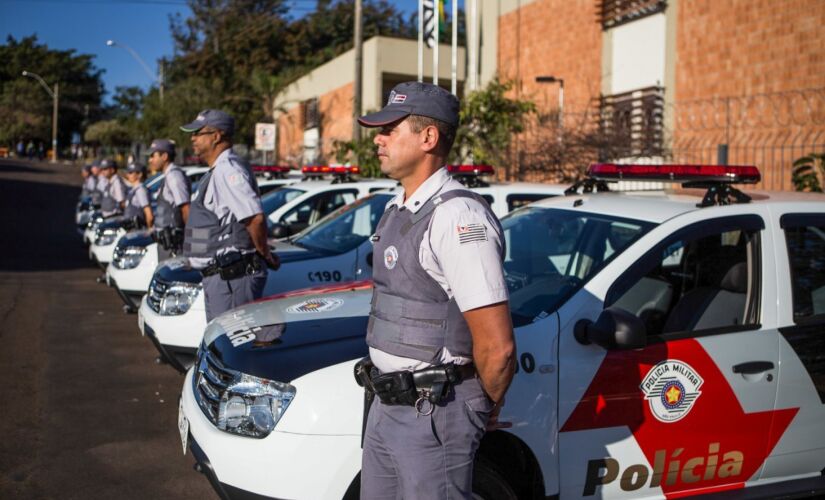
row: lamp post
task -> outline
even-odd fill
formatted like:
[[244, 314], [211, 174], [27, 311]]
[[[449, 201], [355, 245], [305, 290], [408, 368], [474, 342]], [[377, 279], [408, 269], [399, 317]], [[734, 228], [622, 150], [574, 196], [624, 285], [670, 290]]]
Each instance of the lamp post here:
[[539, 76], [534, 79], [538, 83], [559, 83], [559, 110], [558, 125], [560, 129], [563, 127], [564, 99], [564, 79], [553, 76]]
[[58, 144], [57, 137], [58, 112], [59, 90], [59, 86], [57, 82], [54, 85], [54, 90], [50, 89], [42, 77], [37, 74], [23, 70], [22, 72], [22, 76], [32, 78], [38, 81], [41, 85], [53, 99], [52, 133], [52, 156], [51, 163], [57, 163], [57, 148]]
[[164, 87], [163, 64], [159, 64], [159, 71], [158, 75], [154, 75], [149, 67], [141, 57], [129, 46], [110, 39], [106, 41], [106, 45], [110, 47], [119, 47], [128, 51], [139, 63], [150, 78], [158, 83], [159, 87], [159, 95], [161, 103], [163, 103]]

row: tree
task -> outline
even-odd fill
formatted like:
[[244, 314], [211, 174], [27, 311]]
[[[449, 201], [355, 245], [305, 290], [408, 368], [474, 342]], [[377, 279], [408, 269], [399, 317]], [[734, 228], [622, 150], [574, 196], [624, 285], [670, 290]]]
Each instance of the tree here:
[[72, 132], [82, 132], [86, 121], [98, 119], [102, 115], [101, 102], [103, 88], [101, 77], [102, 71], [96, 68], [91, 55], [76, 54], [74, 50], [63, 51], [50, 49], [44, 44], [39, 43], [35, 35], [18, 40], [9, 35], [4, 45], [0, 45], [0, 98], [0, 143], [10, 144], [21, 138], [37, 139], [47, 144], [51, 141], [52, 100], [37, 81], [22, 76], [23, 70], [39, 74], [51, 88], [55, 81], [59, 83], [59, 117], [58, 140], [63, 147], [69, 144]]
[[131, 144], [132, 138], [128, 128], [116, 120], [104, 120], [91, 124], [87, 129], [84, 138], [86, 142], [103, 146], [106, 148], [115, 148], [128, 146]]
[[510, 169], [513, 157], [511, 146], [514, 135], [524, 131], [526, 117], [536, 111], [534, 102], [524, 99], [509, 98], [508, 94], [514, 82], [502, 82], [496, 77], [483, 89], [467, 94], [461, 103], [460, 124], [452, 154], [452, 161], [460, 163], [472, 162], [476, 164], [489, 164]]
[[823, 192], [825, 189], [825, 153], [821, 154], [813, 153], [798, 159], [793, 163], [792, 176], [795, 191]]

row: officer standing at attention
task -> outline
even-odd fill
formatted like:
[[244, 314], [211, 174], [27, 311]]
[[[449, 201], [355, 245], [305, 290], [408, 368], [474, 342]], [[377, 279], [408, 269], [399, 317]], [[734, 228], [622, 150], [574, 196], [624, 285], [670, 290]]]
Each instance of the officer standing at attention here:
[[130, 190], [125, 204], [124, 215], [128, 219], [134, 220], [135, 227], [143, 227], [152, 228], [154, 218], [151, 207], [148, 190], [143, 183], [146, 169], [143, 165], [136, 163], [131, 163], [125, 170], [127, 181]]
[[86, 179], [84, 183], [84, 190], [87, 191], [91, 201], [91, 205], [94, 207], [99, 207], [102, 199], [102, 192], [99, 187], [101, 183], [100, 166], [100, 161], [96, 159], [92, 161], [90, 168], [90, 174]]
[[191, 184], [185, 173], [174, 162], [176, 155], [176, 147], [173, 141], [166, 139], [156, 139], [150, 144], [148, 161], [152, 172], [163, 172], [164, 177], [159, 188], [154, 225], [155, 229], [155, 236], [158, 243], [158, 256], [159, 262], [180, 252], [183, 241], [183, 231], [189, 215], [191, 196]]
[[105, 187], [102, 189], [103, 195], [101, 202], [101, 212], [104, 217], [111, 217], [122, 213], [125, 205], [127, 190], [124, 180], [117, 174], [117, 164], [115, 160], [111, 159], [105, 159], [101, 162], [100, 169], [101, 173], [100, 177], [105, 179]]
[[367, 334], [371, 362], [363, 359], [355, 369], [361, 381], [376, 398], [368, 411], [363, 445], [361, 499], [451, 499], [472, 497], [472, 472], [475, 453], [486, 429], [500, 427], [498, 413], [515, 368], [515, 350], [506, 283], [503, 272], [504, 240], [500, 223], [483, 198], [453, 180], [444, 167], [458, 124], [459, 102], [455, 96], [435, 85], [418, 82], [397, 84], [383, 110], [358, 119], [364, 127], [381, 127], [374, 140], [382, 172], [399, 182], [405, 191], [390, 201], [373, 237], [376, 264], [373, 270], [374, 290]]
[[280, 264], [270, 251], [267, 241], [266, 224], [256, 180], [247, 162], [232, 151], [232, 138], [234, 131], [234, 119], [223, 111], [208, 109], [201, 112], [192, 123], [182, 126], [181, 130], [190, 133], [194, 152], [211, 167], [209, 171], [201, 180], [198, 195], [192, 203], [185, 229], [184, 252], [193, 268], [201, 270], [207, 321], [228, 310], [261, 297], [267, 276], [266, 266], [276, 270]]

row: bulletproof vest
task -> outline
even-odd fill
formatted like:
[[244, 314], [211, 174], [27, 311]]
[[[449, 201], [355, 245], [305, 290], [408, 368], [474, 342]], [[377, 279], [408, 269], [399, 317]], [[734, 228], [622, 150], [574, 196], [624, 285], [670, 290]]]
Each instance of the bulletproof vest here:
[[104, 216], [110, 216], [118, 214], [122, 212], [119, 202], [112, 197], [112, 192], [116, 183], [123, 183], [124, 181], [116, 174], [111, 178], [109, 179], [109, 183], [103, 195], [100, 205]]
[[140, 220], [145, 227], [146, 222], [143, 207], [138, 207], [132, 203], [139, 190], [147, 190], [141, 183], [131, 189], [125, 203], [124, 217], [128, 219], [136, 218]]
[[391, 206], [382, 216], [374, 236], [373, 294], [366, 341], [369, 346], [394, 355], [431, 362], [445, 346], [454, 356], [472, 357], [472, 340], [469, 328], [457, 304], [423, 268], [419, 261], [419, 249], [435, 208], [440, 204], [454, 198], [468, 198], [478, 200], [492, 216], [492, 220], [499, 221], [491, 212], [487, 203], [480, 195], [464, 189], [457, 189], [435, 196], [428, 200], [416, 214], [403, 207]]
[[187, 186], [187, 192], [191, 192], [191, 184], [189, 179], [181, 169], [172, 164], [167, 170], [159, 188], [156, 207], [154, 226], [156, 229], [171, 228], [183, 228], [184, 224], [182, 214], [180, 208], [175, 206], [164, 198], [163, 193], [164, 193], [166, 180], [172, 175], [178, 175], [182, 176]]
[[95, 180], [89, 184], [88, 190], [92, 205], [99, 207], [102, 201], [103, 196], [103, 192], [98, 189], [98, 176], [89, 176]]
[[213, 258], [227, 250], [234, 248], [243, 253], [254, 251], [255, 247], [246, 228], [230, 211], [227, 223], [223, 225], [217, 215], [206, 208], [204, 202], [214, 168], [200, 180], [201, 189], [196, 199], [191, 203], [188, 220], [185, 226], [183, 252], [186, 257], [205, 258]]

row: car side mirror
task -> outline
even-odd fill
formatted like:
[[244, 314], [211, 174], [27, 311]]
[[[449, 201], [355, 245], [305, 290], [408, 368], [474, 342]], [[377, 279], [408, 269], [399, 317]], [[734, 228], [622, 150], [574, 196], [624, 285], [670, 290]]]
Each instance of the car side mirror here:
[[603, 310], [595, 322], [584, 319], [578, 321], [574, 328], [574, 336], [579, 343], [586, 345], [594, 343], [608, 350], [625, 350], [642, 348], [647, 345], [647, 334], [645, 324], [638, 317], [623, 309], [615, 307]]
[[282, 223], [275, 223], [269, 228], [269, 233], [270, 237], [278, 239], [286, 237], [290, 234], [289, 230], [289, 226]]

